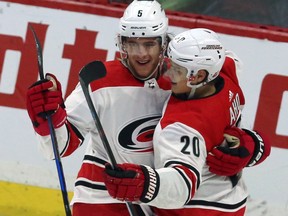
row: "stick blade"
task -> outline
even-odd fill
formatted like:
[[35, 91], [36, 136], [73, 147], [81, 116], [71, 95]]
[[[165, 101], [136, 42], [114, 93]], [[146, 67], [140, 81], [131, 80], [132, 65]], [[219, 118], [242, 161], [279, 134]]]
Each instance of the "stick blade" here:
[[44, 76], [43, 63], [43, 57], [42, 53], [43, 53], [41, 44], [35, 31], [31, 24], [29, 24], [29, 27], [31, 31], [32, 31], [36, 46], [37, 55], [38, 69], [39, 75], [41, 80], [45, 78]]
[[79, 73], [79, 79], [81, 83], [82, 81], [85, 85], [87, 87], [92, 81], [97, 80], [101, 78], [106, 76], [106, 68], [103, 62], [99, 61], [93, 61], [89, 63], [82, 68]]

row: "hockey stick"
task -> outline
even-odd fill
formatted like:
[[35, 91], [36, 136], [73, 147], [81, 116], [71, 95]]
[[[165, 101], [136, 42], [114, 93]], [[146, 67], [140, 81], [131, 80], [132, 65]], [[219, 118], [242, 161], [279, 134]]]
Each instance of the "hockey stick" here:
[[[71, 216], [71, 212], [68, 199], [68, 195], [67, 191], [66, 186], [63, 169], [59, 152], [57, 140], [55, 132], [52, 121], [51, 114], [47, 113], [45, 117], [47, 118], [52, 144], [55, 160], [59, 179], [64, 205], [66, 216]], [[40, 80], [44, 79], [43, 63], [42, 48], [36, 33], [31, 25], [29, 26], [33, 34], [35, 41], [37, 53], [38, 70], [39, 72]]]
[[[79, 76], [79, 80], [89, 108], [95, 124], [98, 131], [103, 144], [106, 151], [112, 167], [114, 170], [117, 166], [117, 164], [114, 156], [106, 136], [98, 115], [93, 104], [88, 88], [90, 83], [101, 78], [105, 77], [106, 73], [106, 68], [102, 61], [93, 61], [84, 66], [80, 71]], [[135, 209], [131, 202], [126, 202], [127, 207], [129, 212], [131, 216], [137, 216], [136, 210]]]

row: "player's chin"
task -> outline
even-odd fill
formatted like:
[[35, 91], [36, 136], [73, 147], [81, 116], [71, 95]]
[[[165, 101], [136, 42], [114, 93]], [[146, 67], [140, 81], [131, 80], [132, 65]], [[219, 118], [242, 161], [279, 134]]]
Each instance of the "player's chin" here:
[[187, 83], [186, 79], [173, 79], [175, 80], [171, 80], [171, 89], [173, 93], [178, 94], [185, 94], [190, 92], [191, 90], [191, 88], [189, 87], [187, 87]]
[[181, 88], [179, 88], [178, 84], [173, 82], [171, 82], [171, 89], [174, 94], [180, 94], [184, 93], [182, 89], [181, 91]]
[[147, 64], [147, 65], [144, 66], [144, 65], [139, 66], [135, 67], [135, 69], [137, 72], [138, 76], [143, 77], [148, 77], [153, 71], [152, 67]]

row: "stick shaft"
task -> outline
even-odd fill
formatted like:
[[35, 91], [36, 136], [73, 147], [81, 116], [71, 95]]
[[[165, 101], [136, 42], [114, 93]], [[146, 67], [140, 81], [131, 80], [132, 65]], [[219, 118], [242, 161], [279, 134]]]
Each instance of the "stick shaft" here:
[[103, 128], [97, 113], [94, 106], [91, 98], [89, 93], [88, 86], [86, 88], [86, 84], [82, 81], [84, 80], [80, 79], [80, 83], [82, 87], [86, 100], [92, 116], [97, 129], [100, 137], [101, 139], [108, 156], [112, 167], [115, 168], [117, 164], [114, 156], [110, 146]]
[[57, 139], [56, 136], [52, 121], [51, 116], [47, 116], [48, 123], [49, 127], [50, 134], [53, 147], [53, 151], [55, 159], [56, 166], [61, 189], [64, 206], [65, 210], [66, 216], [71, 216], [71, 212], [69, 203], [68, 196], [64, 174], [63, 168], [59, 152]]
[[[85, 97], [93, 119], [103, 144], [106, 151], [112, 167], [113, 167], [113, 169], [117, 167], [117, 164], [113, 153], [110, 146], [98, 115], [96, 110], [93, 104], [89, 91], [89, 87], [90, 83], [105, 76], [106, 74], [106, 69], [103, 63], [99, 61], [95, 61], [90, 63], [82, 68], [79, 74], [79, 80]], [[136, 212], [135, 208], [131, 202], [125, 202], [130, 215], [133, 216], [137, 216], [137, 212]]]

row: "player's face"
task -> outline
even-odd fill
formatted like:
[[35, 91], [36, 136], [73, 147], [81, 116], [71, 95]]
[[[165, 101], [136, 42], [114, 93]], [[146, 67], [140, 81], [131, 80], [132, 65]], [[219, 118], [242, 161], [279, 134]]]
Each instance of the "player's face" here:
[[144, 78], [148, 76], [153, 72], [154, 72], [159, 63], [161, 56], [161, 46], [159, 42], [159, 39], [155, 38], [127, 38], [123, 45], [128, 55], [128, 63], [129, 65], [138, 75], [139, 76]]
[[165, 76], [169, 78], [172, 87], [171, 88], [172, 92], [176, 94], [189, 93], [191, 90], [192, 89], [187, 86], [187, 69], [171, 61], [171, 66], [169, 70], [165, 73]]

